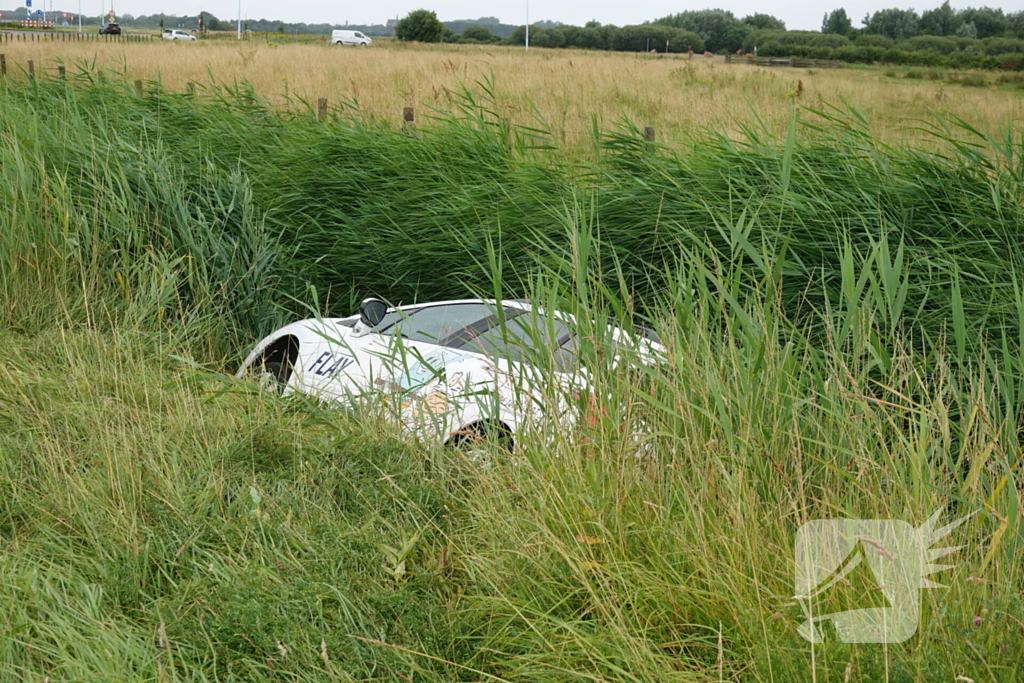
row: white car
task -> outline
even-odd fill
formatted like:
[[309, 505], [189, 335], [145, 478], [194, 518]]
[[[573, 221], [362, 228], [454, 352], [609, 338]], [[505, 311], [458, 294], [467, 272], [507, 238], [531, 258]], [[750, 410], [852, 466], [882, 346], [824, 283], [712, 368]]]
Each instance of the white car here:
[[185, 31], [177, 29], [165, 29], [161, 37], [166, 40], [174, 40], [197, 41], [197, 37]]
[[[576, 360], [579, 340], [572, 317], [559, 312], [547, 313], [526, 301], [458, 300], [391, 308], [376, 298], [361, 303], [360, 314], [346, 318], [302, 320], [285, 326], [260, 341], [241, 366], [236, 377], [253, 377], [275, 385], [284, 394], [300, 392], [325, 400], [346, 403], [368, 399], [397, 409], [401, 422], [408, 430], [451, 446], [491, 438], [509, 449], [516, 434], [537, 421], [577, 420], [582, 404], [573, 405], [573, 399], [587, 394], [587, 372]], [[648, 360], [663, 350], [653, 331], [637, 328], [643, 337], [637, 340], [620, 328], [609, 326], [607, 339], [617, 347], [633, 346]], [[546, 363], [548, 372], [539, 370]]]
[[358, 31], [348, 30], [333, 30], [329, 41], [329, 45], [347, 45], [368, 46], [372, 44], [372, 39]]

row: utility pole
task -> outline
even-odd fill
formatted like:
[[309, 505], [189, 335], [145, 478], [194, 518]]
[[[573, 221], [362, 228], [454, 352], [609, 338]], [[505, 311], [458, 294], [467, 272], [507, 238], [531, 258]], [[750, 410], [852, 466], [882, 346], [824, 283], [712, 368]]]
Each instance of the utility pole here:
[[526, 17], [525, 40], [525, 51], [529, 51], [529, 29], [530, 25], [529, 18], [529, 0], [526, 0]]

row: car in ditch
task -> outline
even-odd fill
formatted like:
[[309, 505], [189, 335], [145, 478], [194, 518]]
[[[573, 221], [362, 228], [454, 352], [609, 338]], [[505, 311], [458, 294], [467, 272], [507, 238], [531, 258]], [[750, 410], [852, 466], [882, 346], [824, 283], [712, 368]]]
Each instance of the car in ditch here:
[[[359, 314], [344, 318], [307, 319], [289, 324], [260, 341], [242, 363], [236, 377], [252, 377], [284, 394], [301, 393], [326, 401], [351, 405], [363, 402], [394, 408], [404, 429], [454, 447], [489, 440], [511, 450], [519, 433], [541, 423], [574, 423], [596, 405], [589, 393], [589, 371], [579, 363], [582, 336], [572, 316], [556, 311], [546, 311], [528, 301], [471, 299], [428, 303], [390, 308], [380, 299], [362, 301]], [[650, 361], [664, 351], [653, 331], [638, 327], [631, 333], [610, 324], [602, 331], [607, 341], [621, 353], [628, 346], [639, 353], [631, 357]]]

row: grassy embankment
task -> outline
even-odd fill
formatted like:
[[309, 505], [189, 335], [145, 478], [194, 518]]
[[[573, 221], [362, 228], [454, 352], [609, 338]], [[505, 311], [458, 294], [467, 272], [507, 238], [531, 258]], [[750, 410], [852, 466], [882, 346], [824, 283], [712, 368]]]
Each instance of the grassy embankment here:
[[[200, 102], [152, 88], [143, 99], [122, 83], [91, 75], [92, 83], [6, 82], [0, 104], [0, 320], [5, 352], [0, 368], [0, 673], [26, 680], [410, 680], [622, 681], [1017, 680], [1024, 671], [1024, 555], [1020, 533], [1020, 404], [1024, 381], [1024, 297], [1019, 234], [1023, 219], [1019, 136], [977, 138], [981, 149], [935, 138], [942, 155], [884, 146], [855, 117], [840, 113], [809, 137], [752, 130], [743, 141], [696, 133], [679, 149], [648, 149], [635, 129], [600, 135], [589, 163], [569, 163], [540, 130], [517, 131], [509, 151], [485, 93], [412, 137], [362, 118], [320, 123], [308, 112], [279, 116], [249, 89], [208, 91]], [[224, 379], [248, 344], [308, 303], [341, 312], [369, 293], [407, 302], [495, 289], [506, 295], [533, 295], [599, 319], [606, 311], [649, 318], [668, 342], [669, 361], [640, 378], [601, 370], [599, 350], [589, 350], [607, 417], [591, 433], [527, 440], [516, 463], [477, 468], [451, 453], [397, 441], [385, 422], [277, 400]], [[950, 589], [922, 591], [921, 629], [906, 644], [810, 646], [796, 634], [792, 543], [800, 523], [827, 517], [897, 518], [920, 524], [937, 507], [952, 516], [981, 510], [948, 544], [967, 544], [937, 578]], [[878, 603], [872, 585], [854, 581], [823, 610]], [[653, 456], [639, 458], [630, 435], [642, 420]]]
[[[3, 46], [13, 74], [29, 60], [52, 74], [61, 61], [73, 72], [81, 62], [122, 71], [127, 81], [160, 79], [166, 89], [184, 93], [188, 82], [248, 82], [268, 101], [282, 107], [297, 97], [312, 101], [325, 96], [333, 108], [355, 101], [363, 111], [398, 124], [403, 106], [415, 106], [422, 127], [431, 109], [452, 110], [451, 93], [493, 74], [496, 110], [517, 125], [532, 125], [539, 116], [567, 150], [586, 149], [594, 126], [608, 129], [624, 118], [656, 129], [658, 139], [682, 147], [695, 129], [709, 129], [740, 138], [742, 125], [763, 125], [782, 136], [797, 104], [842, 106], [846, 101], [862, 108], [876, 138], [893, 144], [913, 139], [919, 145], [931, 143], [916, 128], [933, 114], [963, 117], [984, 128], [996, 129], [1003, 121], [1023, 115], [1019, 84], [998, 82], [1016, 75], [979, 72], [935, 73], [935, 80], [887, 78], [885, 70], [870, 68], [816, 69], [764, 69], [697, 57], [692, 63], [673, 57], [536, 49], [525, 55], [520, 49], [500, 46], [409, 46], [381, 43], [365, 49], [329, 48], [324, 40], [314, 46], [216, 41], [183, 44], [160, 41], [149, 44], [16, 43]], [[897, 69], [892, 74], [931, 75], [922, 71]], [[955, 77], [973, 84], [986, 83], [985, 87], [968, 87], [953, 82]]]

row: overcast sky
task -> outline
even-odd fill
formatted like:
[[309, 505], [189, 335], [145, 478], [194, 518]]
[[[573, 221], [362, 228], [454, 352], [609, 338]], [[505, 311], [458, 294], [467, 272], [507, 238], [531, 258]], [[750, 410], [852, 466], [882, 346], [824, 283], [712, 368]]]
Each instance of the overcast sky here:
[[[783, 20], [789, 29], [820, 30], [823, 13], [843, 6], [858, 28], [866, 13], [889, 7], [911, 7], [920, 12], [940, 5], [942, 0], [931, 0], [925, 4], [902, 1], [886, 2], [858, 0], [827, 0], [823, 3], [812, 0], [798, 0], [770, 5], [752, 0], [728, 0], [700, 3], [665, 0], [633, 0], [629, 2], [606, 0], [533, 0], [529, 8], [530, 21], [551, 20], [580, 25], [591, 19], [618, 25], [637, 24], [684, 10], [718, 6], [731, 11], [738, 17], [765, 11]], [[527, 0], [377, 0], [373, 2], [346, 3], [329, 0], [307, 0], [296, 5], [272, 0], [242, 0], [242, 15], [251, 18], [279, 19], [292, 22], [327, 23], [382, 24], [389, 18], [400, 17], [415, 9], [424, 8], [434, 10], [442, 21], [493, 16], [508, 24], [524, 24], [527, 16]], [[235, 18], [238, 12], [238, 0], [113, 0], [116, 12], [137, 15], [158, 13], [193, 14], [205, 9], [221, 19]], [[977, 2], [950, 2], [956, 8], [987, 5], [1001, 7], [1006, 13], [1024, 10], [1024, 0], [1009, 0], [1004, 3], [981, 0]], [[97, 0], [82, 0], [82, 13], [100, 14], [102, 9]], [[45, 0], [49, 9], [51, 2], [59, 9], [73, 4], [76, 0]], [[109, 9], [111, 0], [101, 0], [104, 8]], [[37, 0], [34, 6], [39, 7], [44, 0]]]

